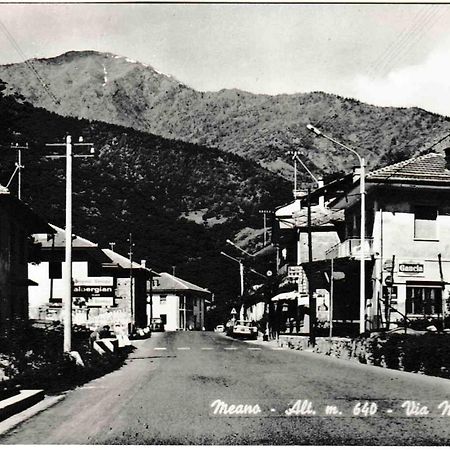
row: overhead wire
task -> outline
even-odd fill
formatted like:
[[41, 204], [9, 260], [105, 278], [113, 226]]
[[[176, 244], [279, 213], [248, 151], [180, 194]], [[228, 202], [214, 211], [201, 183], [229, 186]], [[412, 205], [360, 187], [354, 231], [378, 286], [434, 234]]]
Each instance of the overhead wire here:
[[50, 89], [47, 84], [41, 76], [30, 59], [28, 59], [15, 39], [3, 22], [0, 19], [0, 27], [14, 48], [24, 61], [24, 63], [29, 70], [33, 73], [40, 83], [42, 87], [46, 93], [50, 98], [55, 105], [60, 105], [60, 101], [58, 99]]

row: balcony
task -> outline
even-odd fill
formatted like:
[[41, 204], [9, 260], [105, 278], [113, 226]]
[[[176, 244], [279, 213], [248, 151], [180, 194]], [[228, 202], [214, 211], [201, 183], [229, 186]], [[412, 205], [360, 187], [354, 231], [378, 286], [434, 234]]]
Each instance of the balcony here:
[[341, 243], [337, 244], [325, 252], [326, 259], [347, 258], [352, 259], [360, 259], [362, 250], [364, 260], [365, 259], [370, 259], [373, 254], [373, 238], [366, 238], [364, 244], [364, 249], [361, 249], [361, 239], [348, 239]]

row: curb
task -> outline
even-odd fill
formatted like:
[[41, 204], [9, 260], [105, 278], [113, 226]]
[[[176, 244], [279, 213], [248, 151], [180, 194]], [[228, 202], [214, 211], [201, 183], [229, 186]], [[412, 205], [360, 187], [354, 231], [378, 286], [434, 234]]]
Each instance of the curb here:
[[35, 415], [47, 409], [63, 400], [65, 397], [65, 395], [61, 395], [57, 396], [53, 396], [49, 397], [45, 396], [42, 401], [38, 401], [29, 407], [20, 411], [8, 418], [0, 422], [0, 436], [6, 433], [19, 425], [23, 422], [29, 419]]
[[4, 400], [0, 401], [0, 422], [34, 405], [44, 399], [44, 390], [21, 390], [20, 393]]

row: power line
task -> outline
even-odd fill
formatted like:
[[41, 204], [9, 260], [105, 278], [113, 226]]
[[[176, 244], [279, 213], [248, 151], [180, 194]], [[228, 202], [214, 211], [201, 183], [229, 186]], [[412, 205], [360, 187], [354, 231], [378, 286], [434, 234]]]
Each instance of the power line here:
[[0, 26], [8, 39], [12, 45], [24, 61], [24, 63], [29, 70], [35, 75], [44, 90], [56, 106], [60, 105], [60, 102], [50, 89], [36, 69], [31, 60], [28, 59], [13, 36], [9, 31], [2, 21], [0, 19]]

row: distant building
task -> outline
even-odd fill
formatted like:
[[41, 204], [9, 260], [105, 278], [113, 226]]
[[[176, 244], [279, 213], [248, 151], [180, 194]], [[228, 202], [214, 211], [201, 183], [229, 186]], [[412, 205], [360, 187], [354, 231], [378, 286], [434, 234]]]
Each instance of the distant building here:
[[147, 316], [154, 318], [160, 318], [165, 325], [165, 330], [169, 331], [193, 329], [200, 330], [204, 327], [205, 311], [205, 303], [209, 301], [211, 295], [210, 291], [168, 273], [162, 272], [160, 276], [153, 279], [153, 283], [151, 291], [151, 303], [148, 307]]
[[28, 286], [33, 283], [28, 278], [28, 262], [31, 256], [30, 252], [32, 240], [30, 234], [38, 232], [46, 233], [52, 231], [46, 222], [34, 212], [23, 202], [11, 194], [8, 189], [0, 185], [0, 329], [2, 333], [7, 332], [14, 320], [28, 320]]
[[[119, 326], [131, 330], [132, 326], [143, 327], [149, 325], [146, 313], [146, 284], [148, 279], [157, 274], [134, 262], [130, 265], [129, 259], [109, 249], [100, 249], [97, 244], [75, 235], [72, 242], [73, 312], [73, 323], [93, 327], [101, 325]], [[41, 246], [41, 263], [29, 265], [30, 276], [36, 284], [29, 287], [30, 307], [30, 317], [34, 319], [49, 320], [62, 320], [63, 280], [62, 275], [65, 256], [65, 231], [53, 225], [54, 235], [38, 234], [33, 237]]]

